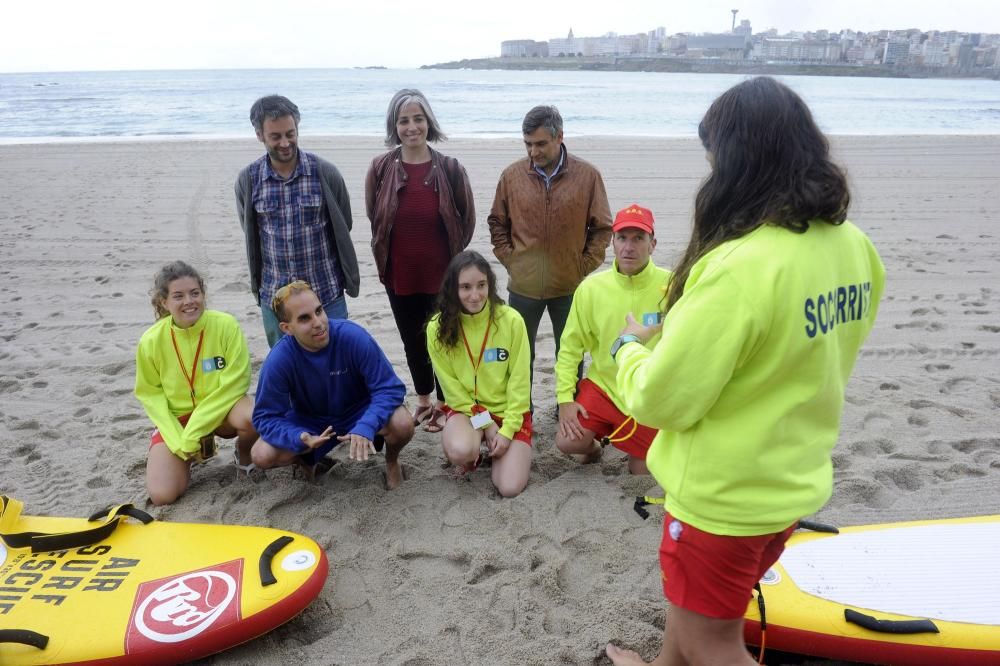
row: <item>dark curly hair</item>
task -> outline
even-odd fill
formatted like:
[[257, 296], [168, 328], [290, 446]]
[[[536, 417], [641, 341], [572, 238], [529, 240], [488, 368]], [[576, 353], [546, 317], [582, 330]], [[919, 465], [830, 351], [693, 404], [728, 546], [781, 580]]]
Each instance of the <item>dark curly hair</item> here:
[[665, 310], [669, 310], [682, 295], [690, 270], [697, 261], [720, 244], [743, 236], [765, 223], [777, 225], [798, 233], [807, 233], [810, 219], [838, 226], [845, 220], [850, 198], [845, 172], [829, 159], [829, 145], [803, 100], [788, 87], [769, 77], [757, 77], [734, 86], [715, 100], [699, 125], [698, 133], [710, 159], [712, 170], [697, 192], [691, 239], [669, 283]]
[[506, 303], [498, 294], [495, 274], [486, 259], [476, 251], [465, 250], [453, 257], [446, 270], [436, 302], [436, 310], [439, 314], [439, 329], [437, 335], [437, 341], [443, 348], [452, 349], [458, 344], [461, 335], [460, 314], [464, 312], [459, 297], [459, 277], [462, 271], [470, 267], [475, 267], [486, 276], [488, 288], [488, 305], [490, 309], [490, 325], [494, 323], [497, 308]]

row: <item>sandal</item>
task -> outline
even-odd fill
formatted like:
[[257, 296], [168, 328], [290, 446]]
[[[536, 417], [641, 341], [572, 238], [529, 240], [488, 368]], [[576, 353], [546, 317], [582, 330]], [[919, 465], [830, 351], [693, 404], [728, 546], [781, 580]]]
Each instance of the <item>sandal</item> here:
[[239, 452], [237, 448], [234, 448], [234, 464], [236, 468], [236, 475], [238, 480], [242, 476], [244, 476], [254, 482], [255, 482], [264, 476], [264, 471], [259, 468], [252, 462], [245, 465], [241, 464], [239, 458]]
[[442, 431], [448, 416], [445, 411], [435, 406], [432, 410], [431, 414], [424, 426], [424, 431], [432, 433], [437, 433]]
[[425, 405], [418, 405], [413, 414], [414, 425], [418, 426], [422, 424], [432, 417], [434, 410], [434, 404], [427, 404]]

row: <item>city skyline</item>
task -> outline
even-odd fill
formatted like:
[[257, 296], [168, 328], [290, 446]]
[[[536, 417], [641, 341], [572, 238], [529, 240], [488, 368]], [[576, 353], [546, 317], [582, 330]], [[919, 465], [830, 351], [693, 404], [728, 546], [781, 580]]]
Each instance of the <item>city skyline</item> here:
[[947, 4], [912, 3], [896, 0], [874, 3], [867, 0], [845, 0], [832, 6], [778, 0], [767, 2], [705, 2], [696, 7], [669, 8], [651, 0], [636, 0], [610, 12], [599, 9], [585, 10], [569, 3], [543, 6], [518, 0], [506, 3], [503, 16], [487, 8], [470, 8], [457, 0], [445, 0], [416, 7], [398, 0], [330, 6], [314, 1], [290, 8], [257, 0], [198, 3], [188, 0], [142, 3], [107, 0], [96, 6], [64, 0], [42, 0], [5, 7], [6, 34], [0, 45], [0, 71], [12, 72], [150, 69], [348, 67], [380, 66], [406, 69], [446, 61], [499, 55], [499, 43], [511, 39], [551, 40], [573, 30], [576, 35], [635, 34], [663, 26], [668, 33], [722, 33], [731, 29], [732, 9], [740, 9], [735, 21], [750, 20], [756, 32], [775, 28], [779, 33], [850, 29], [865, 32], [912, 29], [969, 32], [1000, 33], [1000, 12], [991, 0], [961, 0]]

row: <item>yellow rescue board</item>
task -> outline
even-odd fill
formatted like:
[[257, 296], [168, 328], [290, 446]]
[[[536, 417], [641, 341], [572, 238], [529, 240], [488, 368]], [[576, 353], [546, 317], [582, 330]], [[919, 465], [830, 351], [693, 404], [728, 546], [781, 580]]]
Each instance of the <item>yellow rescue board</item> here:
[[[761, 580], [766, 622], [765, 644], [767, 649], [875, 664], [918, 665], [963, 664], [1000, 664], [1000, 520], [998, 516], [883, 524], [842, 528], [839, 533], [795, 532], [778, 562]], [[745, 636], [748, 643], [759, 646], [762, 638], [758, 597], [756, 593], [745, 615]]]
[[20, 503], [3, 496], [0, 521], [0, 665], [97, 663], [120, 664], [171, 664], [200, 658], [248, 641], [294, 618], [321, 592], [329, 569], [326, 555], [312, 539], [282, 530], [244, 526], [143, 522], [149, 516], [126, 505], [103, 512], [93, 520], [20, 515]]

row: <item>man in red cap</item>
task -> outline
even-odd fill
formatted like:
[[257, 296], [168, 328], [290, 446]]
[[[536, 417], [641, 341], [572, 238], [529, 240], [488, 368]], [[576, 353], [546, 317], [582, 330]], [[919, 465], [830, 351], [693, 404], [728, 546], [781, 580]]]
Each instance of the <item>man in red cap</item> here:
[[[629, 455], [629, 471], [634, 474], [647, 473], [644, 457], [657, 432], [638, 423], [624, 412], [616, 384], [617, 368], [612, 357], [622, 343], [620, 333], [627, 314], [631, 314], [644, 325], [659, 324], [663, 296], [670, 272], [654, 265], [651, 256], [656, 244], [652, 211], [634, 204], [618, 212], [612, 227], [615, 259], [612, 268], [589, 276], [577, 288], [561, 341], [555, 370], [559, 419], [556, 445], [563, 453], [583, 455], [585, 463], [600, 460], [605, 445], [612, 444]], [[584, 378], [577, 383], [577, 369], [587, 352], [592, 359]], [[651, 347], [660, 339], [658, 332], [647, 344]]]

